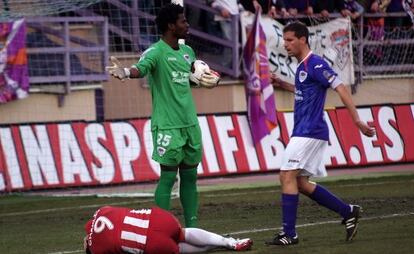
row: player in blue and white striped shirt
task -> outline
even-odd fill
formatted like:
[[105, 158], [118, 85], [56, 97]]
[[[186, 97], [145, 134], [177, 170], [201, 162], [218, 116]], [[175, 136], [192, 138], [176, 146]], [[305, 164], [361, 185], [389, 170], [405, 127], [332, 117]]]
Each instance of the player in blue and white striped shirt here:
[[292, 136], [286, 149], [280, 172], [280, 178], [282, 190], [282, 215], [283, 231], [278, 234], [267, 244], [282, 245], [298, 244], [299, 240], [295, 230], [299, 192], [309, 197], [321, 205], [341, 215], [346, 228], [346, 241], [352, 240], [357, 231], [359, 214], [361, 209], [359, 206], [347, 204], [320, 185], [309, 181], [310, 176], [327, 176], [323, 160], [324, 151], [328, 145], [329, 137], [328, 126], [324, 119], [324, 107], [327, 89], [331, 88], [335, 90], [348, 110], [354, 122], [363, 134], [370, 137], [375, 135], [375, 130], [360, 120], [354, 104], [350, 95], [342, 82], [324, 59], [312, 53], [308, 42], [309, 32], [306, 26], [298, 21], [285, 26], [283, 33], [285, 47], [289, 55], [297, 58], [299, 63], [295, 78], [295, 86], [273, 75], [271, 79], [273, 85], [295, 93], [294, 118], [294, 127]]

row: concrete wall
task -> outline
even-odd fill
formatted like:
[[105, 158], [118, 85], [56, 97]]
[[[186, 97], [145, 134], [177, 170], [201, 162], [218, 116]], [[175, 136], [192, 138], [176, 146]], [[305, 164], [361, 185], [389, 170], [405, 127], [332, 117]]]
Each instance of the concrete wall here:
[[[113, 78], [104, 84], [105, 103], [104, 108], [106, 120], [127, 118], [148, 117], [151, 113], [151, 95], [145, 79], [135, 79], [122, 82]], [[352, 96], [356, 105], [366, 105], [392, 103], [405, 103], [414, 102], [414, 79], [390, 79], [386, 80], [366, 80], [358, 86], [357, 93]], [[235, 112], [246, 111], [246, 106], [244, 86], [243, 81], [230, 82], [210, 90], [201, 88], [192, 90], [198, 113]], [[275, 95], [278, 110], [293, 110], [294, 99], [292, 94], [288, 92], [280, 90], [276, 90]], [[333, 107], [344, 106], [334, 91], [330, 90], [327, 97], [326, 107]], [[119, 58], [124, 66], [130, 66], [137, 61], [138, 56], [124, 55], [120, 55]]]
[[[366, 80], [357, 87], [357, 92], [352, 95], [353, 101], [357, 106], [392, 103], [414, 103], [414, 79], [389, 79], [387, 80]], [[276, 102], [279, 109], [292, 109], [294, 101], [292, 94], [278, 90], [276, 92]], [[330, 89], [328, 93], [325, 107], [341, 107], [343, 105], [339, 97], [334, 90]]]
[[95, 94], [94, 90], [86, 90], [84, 91], [79, 91], [73, 92], [64, 97], [63, 106], [59, 107], [57, 95], [47, 94], [40, 94], [32, 93], [26, 98], [21, 100], [15, 101], [0, 105], [0, 124], [38, 122], [56, 121], [79, 120], [96, 120]]
[[[368, 105], [390, 103], [414, 103], [414, 79], [412, 78], [410, 79], [404, 79], [372, 80], [367, 80], [362, 84], [358, 88], [357, 93], [353, 95], [353, 99], [357, 105]], [[328, 103], [336, 103], [329, 100]]]
[[[107, 119], [142, 117], [150, 116], [151, 112], [151, 99], [149, 89], [142, 86], [145, 81], [141, 80], [130, 80], [122, 82], [111, 79], [111, 83], [105, 84], [105, 115]], [[352, 96], [355, 104], [360, 106], [365, 105], [393, 103], [410, 103], [414, 102], [414, 79], [392, 79], [388, 80], [369, 80], [358, 86], [357, 93]], [[198, 113], [230, 112], [245, 111], [246, 109], [245, 94], [243, 84], [240, 83], [232, 85], [225, 85], [212, 89], [193, 89], [193, 94], [196, 104]], [[292, 110], [294, 102], [292, 93], [280, 90], [276, 90], [275, 95], [276, 102], [278, 110]], [[325, 107], [338, 107], [343, 106], [338, 95], [333, 90], [329, 90]]]
[[[57, 95], [32, 93], [28, 98], [0, 105], [0, 124], [36, 122], [55, 121], [84, 120], [92, 121], [96, 120], [95, 90], [85, 90], [83, 91], [75, 91], [65, 96], [63, 106], [59, 108]], [[104, 111], [106, 120], [144, 117], [148, 117], [151, 113], [151, 101], [150, 90], [145, 85], [146, 81], [139, 79], [129, 80], [122, 82], [111, 78], [109, 82], [103, 84], [104, 90]], [[389, 80], [368, 80], [359, 86], [357, 93], [353, 95], [354, 102], [358, 105], [365, 105], [395, 103], [414, 103], [414, 79], [391, 79]], [[192, 89], [198, 113], [234, 112], [245, 111], [246, 107], [244, 88], [242, 82], [230, 85], [223, 85], [213, 89]], [[294, 101], [292, 94], [281, 90], [276, 90], [275, 95], [278, 110], [292, 110]], [[342, 106], [342, 103], [334, 91], [329, 91], [325, 107], [335, 107]]]

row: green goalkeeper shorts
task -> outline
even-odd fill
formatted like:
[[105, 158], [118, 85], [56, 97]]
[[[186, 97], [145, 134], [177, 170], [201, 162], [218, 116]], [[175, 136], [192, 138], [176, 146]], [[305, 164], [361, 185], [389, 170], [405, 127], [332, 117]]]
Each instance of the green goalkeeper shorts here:
[[168, 166], [176, 166], [182, 163], [188, 165], [196, 165], [201, 162], [202, 154], [202, 142], [200, 126], [198, 124], [193, 126], [183, 128], [167, 129], [160, 130], [159, 128], [152, 131], [153, 142], [154, 148], [152, 158], [160, 164]]

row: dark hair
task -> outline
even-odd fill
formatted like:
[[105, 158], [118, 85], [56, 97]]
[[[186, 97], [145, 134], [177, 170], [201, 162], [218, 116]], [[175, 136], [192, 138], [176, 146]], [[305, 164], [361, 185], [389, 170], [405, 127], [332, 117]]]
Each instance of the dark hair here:
[[161, 8], [155, 20], [158, 29], [161, 34], [164, 34], [168, 29], [168, 24], [175, 24], [178, 19], [179, 14], [184, 14], [184, 8], [180, 5], [171, 3]]
[[294, 32], [295, 36], [295, 37], [299, 38], [304, 37], [306, 38], [306, 43], [309, 44], [308, 38], [309, 36], [309, 31], [305, 24], [296, 21], [296, 22], [289, 23], [288, 25], [284, 27], [283, 32], [283, 33], [288, 32]]

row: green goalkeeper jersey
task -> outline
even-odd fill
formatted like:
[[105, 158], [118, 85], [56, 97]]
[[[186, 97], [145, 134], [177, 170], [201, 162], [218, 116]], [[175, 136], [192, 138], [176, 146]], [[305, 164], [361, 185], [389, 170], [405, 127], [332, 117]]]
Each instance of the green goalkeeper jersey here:
[[191, 126], [198, 124], [195, 106], [192, 95], [189, 80], [191, 69], [191, 63], [195, 61], [195, 54], [191, 47], [179, 43], [179, 49], [175, 50], [161, 39], [144, 52], [139, 61], [133, 66], [139, 69], [140, 77], [148, 76], [148, 80], [150, 87], [152, 98], [152, 106], [151, 129], [168, 129], [181, 128]]

